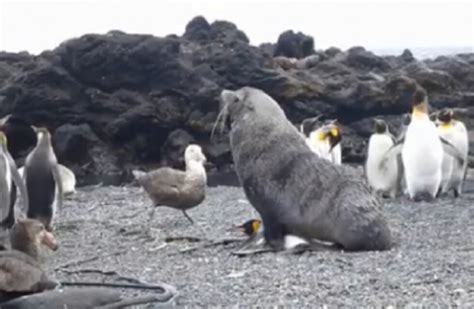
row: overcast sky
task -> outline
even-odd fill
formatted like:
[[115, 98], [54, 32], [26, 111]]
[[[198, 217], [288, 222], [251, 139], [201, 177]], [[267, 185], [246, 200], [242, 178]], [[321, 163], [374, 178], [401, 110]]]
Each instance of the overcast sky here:
[[259, 44], [263, 42], [275, 42], [282, 31], [292, 29], [314, 36], [316, 48], [325, 48], [335, 46], [345, 49], [355, 45], [361, 45], [371, 49], [389, 48], [442, 47], [474, 47], [474, 1], [423, 1], [419, 0], [377, 1], [334, 1], [229, 0], [155, 1], [127, 0], [120, 1], [102, 0], [88, 0], [84, 1], [72, 0], [55, 1], [33, 0], [0, 0], [0, 50], [15, 52], [26, 50], [35, 54], [47, 49], [53, 49], [64, 40], [87, 33], [104, 33], [115, 28], [130, 33], [147, 33], [161, 36], [173, 33], [181, 35], [187, 22], [196, 15], [202, 15], [211, 22], [217, 19], [232, 21], [247, 34], [253, 44]]

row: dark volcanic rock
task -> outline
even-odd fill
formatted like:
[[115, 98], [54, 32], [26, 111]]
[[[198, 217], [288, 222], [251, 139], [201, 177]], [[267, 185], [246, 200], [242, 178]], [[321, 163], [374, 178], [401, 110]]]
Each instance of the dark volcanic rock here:
[[310, 36], [308, 36], [300, 32], [294, 33], [291, 29], [282, 33], [278, 38], [274, 53], [274, 56], [283, 56], [291, 58], [295, 58], [299, 59], [310, 55], [314, 53], [314, 39]]
[[408, 49], [398, 56], [378, 56], [362, 47], [354, 47], [345, 52], [335, 47], [315, 52], [313, 38], [299, 32], [287, 31], [281, 34], [276, 44], [263, 44], [259, 47], [250, 45], [248, 37], [232, 23], [224, 21], [209, 22], [200, 15], [189, 22], [182, 36], [172, 35], [160, 38], [149, 35], [128, 34], [115, 30], [103, 35], [89, 34], [66, 41], [54, 50], [35, 56], [24, 53], [0, 53], [0, 116], [11, 113], [13, 117], [6, 128], [10, 150], [20, 165], [36, 140], [29, 124], [46, 126], [53, 132], [55, 147], [59, 160], [77, 172], [79, 184], [100, 181], [119, 183], [131, 179], [130, 170], [137, 167], [148, 168], [163, 165], [183, 167], [183, 151], [190, 142], [201, 144], [208, 159], [208, 171], [232, 171], [230, 150], [226, 134], [209, 139], [219, 108], [219, 93], [224, 88], [235, 89], [246, 85], [262, 89], [279, 102], [290, 120], [297, 125], [305, 118], [323, 114], [325, 118], [338, 118], [343, 130], [343, 161], [361, 163], [365, 159], [366, 143], [371, 130], [370, 121], [374, 116], [385, 118], [396, 131], [401, 114], [409, 111], [409, 98], [418, 84], [428, 91], [430, 102], [435, 109], [447, 106], [463, 108], [461, 117], [469, 129], [474, 126], [474, 54], [468, 54], [418, 61]]
[[163, 161], [164, 165], [170, 166], [176, 168], [185, 168], [184, 154], [186, 147], [190, 144], [195, 143], [195, 139], [186, 131], [181, 129], [178, 129], [172, 132], [171, 132], [164, 144], [162, 153], [164, 154]]
[[89, 151], [99, 140], [88, 124], [74, 125], [66, 124], [57, 128], [53, 137], [55, 151], [59, 154], [58, 160], [66, 164], [75, 163], [86, 163], [91, 159]]

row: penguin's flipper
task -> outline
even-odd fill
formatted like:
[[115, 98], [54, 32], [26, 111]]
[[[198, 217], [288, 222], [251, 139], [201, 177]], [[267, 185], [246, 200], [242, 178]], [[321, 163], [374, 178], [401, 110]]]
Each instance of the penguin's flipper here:
[[389, 160], [390, 159], [401, 153], [403, 146], [404, 139], [400, 139], [386, 151], [382, 158], [382, 159], [379, 164], [379, 169], [381, 169], [381, 170], [386, 168], [386, 165]]
[[6, 153], [7, 158], [10, 169], [13, 182], [14, 182], [21, 194], [23, 203], [23, 209], [26, 213], [29, 207], [29, 200], [26, 188], [25, 182], [17, 167], [15, 162], [9, 153]]
[[242, 246], [235, 251], [231, 252], [232, 255], [240, 256], [240, 257], [252, 255], [265, 253], [272, 252], [276, 252], [276, 250], [269, 246], [264, 239], [263, 228], [259, 228], [257, 232], [246, 240], [244, 242]]
[[62, 210], [63, 204], [63, 193], [64, 191], [63, 186], [63, 182], [61, 178], [60, 172], [60, 168], [58, 163], [56, 163], [53, 167], [53, 174], [56, 184], [58, 191], [57, 201], [57, 205], [59, 210]]
[[407, 131], [405, 127], [404, 129], [401, 130], [395, 139], [394, 142], [397, 143], [400, 141], [403, 141], [405, 139], [406, 131]]
[[463, 166], [465, 160], [462, 153], [452, 144], [444, 138], [440, 137], [441, 143], [442, 141], [443, 150], [448, 154], [454, 158], [458, 161], [459, 165]]

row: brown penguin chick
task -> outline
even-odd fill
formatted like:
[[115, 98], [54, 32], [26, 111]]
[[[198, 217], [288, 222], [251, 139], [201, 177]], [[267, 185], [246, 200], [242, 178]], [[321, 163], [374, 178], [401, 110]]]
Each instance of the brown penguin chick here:
[[260, 227], [262, 223], [261, 220], [255, 219], [250, 219], [241, 225], [234, 227], [237, 229], [245, 234], [245, 235], [250, 236], [254, 235], [258, 230]]
[[150, 214], [148, 225], [149, 227], [154, 215], [155, 207], [165, 206], [182, 210], [187, 219], [192, 223], [193, 221], [185, 211], [198, 205], [204, 200], [206, 193], [207, 178], [204, 166], [206, 158], [202, 152], [201, 147], [194, 144], [189, 144], [185, 151], [185, 157], [186, 171], [174, 169], [169, 167], [163, 167], [153, 171], [148, 172], [144, 172], [136, 170], [132, 171], [134, 176], [154, 203], [154, 206]]
[[45, 273], [41, 268], [39, 261], [40, 246], [44, 245], [55, 251], [58, 247], [57, 243], [52, 234], [47, 231], [42, 223], [36, 220], [30, 219], [25, 219], [17, 222], [12, 228], [10, 234], [10, 241], [12, 250], [0, 251], [0, 302], [23, 295], [39, 292], [55, 288], [59, 283], [48, 279]]

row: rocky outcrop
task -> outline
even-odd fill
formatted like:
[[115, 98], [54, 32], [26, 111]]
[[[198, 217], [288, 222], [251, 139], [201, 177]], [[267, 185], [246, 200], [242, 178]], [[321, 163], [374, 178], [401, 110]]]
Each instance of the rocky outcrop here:
[[400, 56], [379, 57], [361, 46], [342, 51], [334, 47], [323, 51], [314, 49], [313, 37], [288, 31], [281, 34], [276, 44], [265, 44], [258, 47], [250, 45], [247, 36], [232, 23], [221, 21], [210, 23], [202, 17], [195, 17], [186, 27], [185, 33], [181, 37], [174, 35], [161, 38], [148, 35], [135, 35], [112, 31], [104, 35], [88, 34], [65, 42], [53, 50], [34, 56], [27, 54], [0, 53], [0, 115], [13, 114], [7, 133], [11, 151], [20, 164], [36, 139], [27, 125], [44, 125], [53, 132], [54, 143], [58, 158], [76, 172], [80, 184], [103, 180], [116, 183], [131, 180], [130, 169], [137, 167], [151, 168], [162, 165], [183, 166], [182, 155], [187, 144], [193, 142], [201, 144], [209, 161], [207, 167], [209, 171], [228, 171], [232, 169], [229, 145], [225, 135], [210, 139], [210, 134], [219, 109], [218, 95], [223, 88], [235, 89], [247, 85], [259, 88], [267, 92], [279, 102], [291, 121], [298, 125], [304, 118], [322, 114], [327, 118], [337, 118], [342, 125], [343, 139], [343, 161], [359, 163], [364, 160], [367, 140], [371, 130], [371, 120], [375, 115], [387, 119], [394, 131], [398, 128], [401, 114], [409, 111], [409, 98], [417, 83], [428, 91], [431, 104], [436, 108], [448, 106], [459, 108], [468, 127], [474, 126], [474, 73], [474, 54], [469, 54], [419, 61], [407, 50]]

